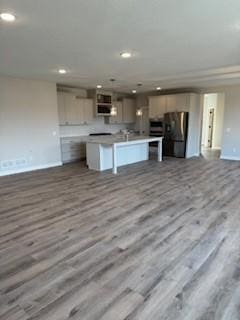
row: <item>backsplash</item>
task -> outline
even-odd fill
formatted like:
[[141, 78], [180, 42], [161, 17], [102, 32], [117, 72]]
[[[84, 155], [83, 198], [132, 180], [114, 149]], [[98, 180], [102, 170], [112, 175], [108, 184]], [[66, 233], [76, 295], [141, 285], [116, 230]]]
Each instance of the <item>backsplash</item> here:
[[116, 133], [120, 131], [122, 129], [134, 129], [134, 124], [118, 124], [114, 125], [106, 124], [104, 122], [104, 117], [99, 117], [94, 120], [91, 124], [85, 125], [64, 126], [60, 126], [60, 136], [62, 137], [75, 136], [88, 135], [91, 133], [107, 132], [108, 133]]

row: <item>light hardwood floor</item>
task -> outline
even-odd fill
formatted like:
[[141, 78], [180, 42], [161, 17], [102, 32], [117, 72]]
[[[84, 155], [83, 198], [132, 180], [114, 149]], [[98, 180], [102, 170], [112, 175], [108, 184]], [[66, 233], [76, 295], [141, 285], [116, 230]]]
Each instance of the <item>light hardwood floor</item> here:
[[204, 158], [209, 159], [219, 159], [221, 155], [221, 150], [217, 149], [214, 149], [202, 147], [201, 154]]
[[183, 159], [169, 159], [162, 163], [150, 161], [118, 169], [120, 174], [114, 177], [111, 172], [101, 173], [90, 171], [77, 164], [41, 171], [0, 178], [0, 319], [13, 320], [174, 320], [240, 320], [240, 162], [200, 159], [187, 160]]

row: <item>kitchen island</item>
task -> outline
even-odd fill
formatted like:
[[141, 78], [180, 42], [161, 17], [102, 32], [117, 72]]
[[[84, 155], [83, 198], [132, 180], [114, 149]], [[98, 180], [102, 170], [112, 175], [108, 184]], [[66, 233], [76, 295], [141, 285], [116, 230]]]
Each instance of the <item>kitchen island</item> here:
[[135, 163], [137, 162], [149, 160], [149, 142], [158, 142], [158, 161], [162, 161], [162, 137], [134, 136], [124, 137], [126, 136], [110, 136], [108, 137], [97, 137], [87, 142], [87, 162], [88, 168], [93, 170], [102, 171], [112, 169], [113, 174], [117, 174], [117, 167]]

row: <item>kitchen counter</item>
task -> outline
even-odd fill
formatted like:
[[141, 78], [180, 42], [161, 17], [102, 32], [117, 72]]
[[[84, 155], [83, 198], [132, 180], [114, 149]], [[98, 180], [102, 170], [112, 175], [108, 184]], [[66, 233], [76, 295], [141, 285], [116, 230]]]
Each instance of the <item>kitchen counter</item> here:
[[135, 144], [135, 143], [140, 141], [143, 142], [148, 142], [159, 141], [160, 138], [147, 136], [129, 135], [127, 140], [126, 136], [122, 135], [114, 135], [110, 136], [106, 136], [90, 137], [89, 138], [86, 142], [90, 141], [91, 143], [102, 144], [110, 145], [117, 144], [122, 144], [120, 145], [129, 144]]
[[90, 137], [90, 139], [86, 141], [87, 143], [87, 164], [90, 169], [100, 171], [111, 169], [115, 175], [117, 172], [117, 167], [143, 161], [149, 160], [149, 142], [158, 142], [158, 161], [162, 161], [162, 137], [155, 137], [141, 136], [129, 135], [128, 140], [122, 135], [114, 135], [112, 136], [106, 136]]
[[[110, 135], [106, 135], [92, 136], [86, 135], [88, 136], [70, 136], [60, 137], [62, 143], [77, 142], [81, 142], [85, 143], [89, 142], [96, 143], [107, 144], [111, 145], [114, 143], [119, 143], [126, 142], [126, 137], [122, 134], [114, 134]], [[133, 141], [148, 139], [154, 139], [154, 137], [142, 136], [131, 134], [130, 134], [128, 138], [128, 142]]]

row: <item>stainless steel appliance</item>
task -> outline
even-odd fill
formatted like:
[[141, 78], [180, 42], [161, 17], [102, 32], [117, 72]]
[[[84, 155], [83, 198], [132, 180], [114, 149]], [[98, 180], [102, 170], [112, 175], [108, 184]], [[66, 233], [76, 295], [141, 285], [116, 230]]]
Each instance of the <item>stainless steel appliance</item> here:
[[109, 116], [111, 115], [112, 105], [108, 105], [98, 104], [97, 107], [97, 113], [100, 117], [100, 115], [103, 116]]
[[[163, 135], [163, 131], [164, 127], [163, 123], [163, 119], [150, 119], [149, 131], [149, 135], [153, 137], [162, 137]], [[159, 146], [157, 142], [152, 142], [151, 141], [150, 146], [155, 147]]]
[[109, 116], [111, 115], [112, 107], [112, 96], [107, 94], [97, 94], [96, 98], [97, 102], [97, 115], [100, 116]]
[[151, 119], [150, 122], [150, 126], [149, 130], [150, 132], [150, 136], [158, 137], [162, 137], [163, 135], [163, 119]]
[[163, 151], [165, 156], [185, 157], [186, 153], [186, 148], [188, 129], [188, 119], [189, 115], [188, 112], [172, 112], [164, 114], [164, 132]]

